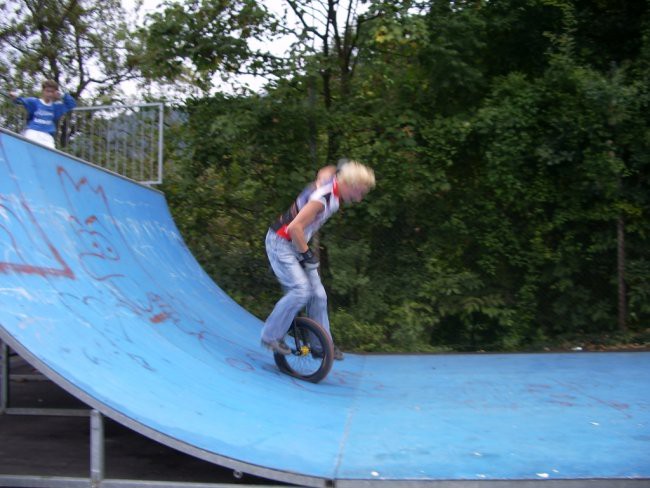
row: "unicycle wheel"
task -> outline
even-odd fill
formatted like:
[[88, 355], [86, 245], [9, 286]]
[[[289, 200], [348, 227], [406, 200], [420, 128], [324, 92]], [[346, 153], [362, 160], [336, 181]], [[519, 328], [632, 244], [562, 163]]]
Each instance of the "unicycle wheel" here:
[[333, 349], [333, 344], [328, 334], [323, 327], [313, 320], [305, 317], [296, 317], [285, 337], [285, 343], [292, 349], [292, 354], [286, 355], [274, 353], [274, 360], [281, 371], [287, 374], [306, 381], [317, 383], [326, 377], [332, 367], [334, 354]]

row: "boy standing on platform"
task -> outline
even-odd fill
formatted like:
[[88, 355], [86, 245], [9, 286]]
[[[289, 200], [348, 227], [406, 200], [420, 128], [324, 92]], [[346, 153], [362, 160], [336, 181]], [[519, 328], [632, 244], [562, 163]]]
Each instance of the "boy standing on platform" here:
[[16, 103], [24, 106], [28, 114], [26, 128], [23, 134], [26, 138], [51, 148], [55, 148], [55, 139], [58, 121], [63, 115], [71, 110], [76, 106], [76, 102], [70, 94], [66, 93], [61, 97], [58, 84], [52, 80], [45, 80], [42, 84], [42, 93], [41, 98], [29, 97], [20, 97], [14, 92], [9, 93], [10, 98]]

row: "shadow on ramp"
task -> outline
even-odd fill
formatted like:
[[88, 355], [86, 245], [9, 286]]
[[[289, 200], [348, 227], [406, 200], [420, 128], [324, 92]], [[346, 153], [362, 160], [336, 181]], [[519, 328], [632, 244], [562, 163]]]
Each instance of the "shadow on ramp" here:
[[99, 412], [157, 441], [210, 462], [269, 479], [312, 486], [357, 486], [373, 484], [471, 486], [484, 481], [504, 487], [545, 480], [552, 486], [639, 486], [650, 478], [650, 353], [381, 356], [347, 355], [321, 384], [303, 383], [278, 372], [270, 354], [259, 347], [261, 321], [237, 305], [202, 270], [184, 244], [161, 193], [3, 131], [0, 135], [0, 338], [51, 379]]

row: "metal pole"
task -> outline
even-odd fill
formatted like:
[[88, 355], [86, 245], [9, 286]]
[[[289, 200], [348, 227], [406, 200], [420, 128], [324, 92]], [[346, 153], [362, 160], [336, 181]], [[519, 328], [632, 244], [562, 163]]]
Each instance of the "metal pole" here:
[[90, 118], [84, 115], [83, 119], [84, 128], [82, 133], [83, 135], [82, 143], [83, 141], [84, 154], [83, 159], [87, 160], [91, 160], [91, 156], [95, 142], [94, 125], [95, 123], [94, 118]]
[[147, 126], [146, 143], [148, 148], [148, 152], [151, 156], [148, 160], [148, 182], [155, 182], [157, 177], [156, 172], [157, 165], [160, 155], [160, 148], [158, 142], [158, 137], [157, 130], [159, 133], [159, 106], [157, 109], [158, 115], [153, 111]]
[[103, 140], [105, 147], [105, 157], [103, 165], [104, 167], [116, 172], [117, 172], [117, 168], [116, 168], [114, 163], [111, 159], [111, 146], [112, 138], [114, 138], [114, 134], [109, 134], [108, 130], [104, 129], [103, 134]]
[[9, 407], [9, 357], [9, 352], [7, 344], [0, 340], [0, 415]]
[[143, 137], [142, 137], [145, 132], [145, 127], [144, 123], [139, 119], [134, 132], [137, 132], [138, 136], [132, 148], [132, 158], [140, 162], [139, 167], [139, 181], [146, 179], [145, 175], [145, 171], [144, 167], [146, 162], [144, 158], [144, 151], [141, 151]]
[[124, 121], [120, 123], [122, 136], [122, 147], [120, 156], [124, 169], [123, 174], [132, 179], [137, 179], [137, 176], [135, 175], [133, 162], [128, 159], [128, 147], [130, 132], [130, 127], [131, 121], [129, 111], [125, 109], [120, 118]]
[[159, 106], [158, 136], [158, 172], [157, 183], [162, 185], [163, 177], [163, 145], [164, 117], [164, 104], [160, 103]]
[[117, 108], [130, 108], [153, 107], [163, 105], [162, 103], [158, 102], [151, 102], [149, 103], [136, 104], [124, 105], [119, 104], [113, 105], [109, 105], [89, 106], [75, 107], [73, 110], [77, 112], [84, 111], [95, 111], [99, 110], [108, 109], [114, 110]]
[[90, 471], [92, 488], [99, 488], [104, 478], [104, 430], [103, 417], [101, 413], [93, 409], [90, 416], [91, 426], [91, 436], [90, 440], [91, 456]]

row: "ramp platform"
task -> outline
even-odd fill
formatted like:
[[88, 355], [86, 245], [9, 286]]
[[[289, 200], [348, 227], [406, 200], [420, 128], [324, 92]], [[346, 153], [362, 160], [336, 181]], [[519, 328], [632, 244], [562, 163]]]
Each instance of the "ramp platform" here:
[[4, 130], [0, 134], [0, 339], [60, 386], [106, 416], [142, 434], [201, 459], [269, 479], [310, 486], [356, 487], [369, 485], [430, 486], [522, 486], [543, 481], [543, 486], [599, 487], [648, 486], [650, 470], [650, 353], [484, 354], [432, 355], [347, 355], [320, 385], [301, 382], [279, 373], [270, 354], [258, 346], [262, 322], [235, 303], [203, 271], [185, 245], [161, 193], [55, 151], [31, 143]]

